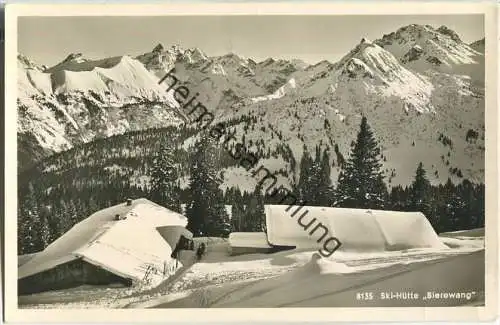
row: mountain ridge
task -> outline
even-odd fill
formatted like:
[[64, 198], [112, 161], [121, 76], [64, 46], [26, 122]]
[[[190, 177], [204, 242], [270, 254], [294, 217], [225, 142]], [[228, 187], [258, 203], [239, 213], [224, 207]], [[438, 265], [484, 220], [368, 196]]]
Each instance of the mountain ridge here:
[[[78, 53], [68, 55], [64, 60], [50, 68], [40, 66], [22, 55], [18, 56], [19, 81], [18, 110], [20, 114], [18, 140], [27, 146], [22, 151], [21, 165], [30, 160], [30, 154], [40, 159], [55, 152], [66, 150], [76, 144], [127, 132], [185, 123], [175, 109], [179, 106], [172, 92], [165, 91], [174, 80], [157, 84], [168, 71], [175, 71], [175, 77], [193, 93], [199, 93], [198, 100], [214, 113], [216, 121], [231, 121], [237, 140], [253, 141], [249, 148], [274, 151], [287, 142], [296, 161], [300, 161], [304, 145], [311, 150], [318, 144], [332, 149], [336, 144], [345, 156], [361, 115], [369, 116], [369, 122], [378, 131], [388, 173], [398, 175], [391, 178], [395, 183], [407, 183], [414, 169], [407, 164], [415, 159], [422, 159], [438, 173], [435, 180], [444, 181], [449, 176], [455, 177], [458, 168], [466, 178], [481, 179], [484, 175], [484, 63], [484, 55], [461, 40], [458, 34], [445, 27], [435, 29], [430, 26], [409, 25], [372, 42], [364, 38], [348, 53], [337, 62], [322, 61], [310, 66], [301, 61], [269, 58], [259, 62], [231, 53], [211, 58], [198, 48], [184, 49], [177, 45], [168, 48], [158, 43], [151, 51], [139, 55], [90, 60]], [[262, 159], [261, 164], [273, 170], [284, 168], [294, 175], [294, 167], [280, 159]], [[232, 167], [222, 170], [228, 185], [245, 172]], [[454, 147], [441, 144], [443, 136], [452, 140]], [[289, 187], [295, 175], [279, 180]], [[471, 130], [477, 135], [473, 142], [465, 136]], [[332, 163], [338, 167], [338, 160], [332, 158]], [[422, 149], [428, 149], [429, 155], [423, 154]], [[265, 147], [254, 145], [262, 141]], [[256, 121], [249, 124], [247, 119]]]

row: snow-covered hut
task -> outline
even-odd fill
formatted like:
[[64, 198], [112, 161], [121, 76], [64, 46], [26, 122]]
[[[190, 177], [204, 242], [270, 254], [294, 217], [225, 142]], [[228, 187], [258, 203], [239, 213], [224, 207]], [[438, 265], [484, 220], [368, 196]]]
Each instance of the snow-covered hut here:
[[322, 249], [328, 257], [334, 250], [360, 252], [375, 252], [399, 250], [418, 248], [445, 248], [444, 244], [439, 240], [438, 236], [425, 216], [419, 212], [403, 212], [379, 210], [355, 209], [309, 206], [300, 206], [291, 207], [284, 205], [265, 205], [266, 219], [266, 233], [231, 233], [229, 243], [232, 254], [254, 253], [267, 251], [272, 252], [279, 250], [294, 248], [305, 249]]
[[84, 284], [107, 284], [117, 282], [128, 284], [140, 282], [151, 284], [157, 283], [174, 273], [182, 264], [174, 259], [172, 252], [181, 238], [191, 239], [192, 235], [186, 228], [188, 218], [178, 213], [174, 212], [145, 199], [136, 199], [97, 212], [75, 225], [66, 233], [40, 252], [23, 261], [18, 268], [18, 288], [20, 294], [72, 287]]
[[334, 237], [340, 241], [341, 245], [339, 249], [343, 251], [386, 251], [433, 247], [440, 248], [444, 247], [427, 218], [421, 212], [406, 212], [379, 210], [355, 209], [311, 206], [293, 207], [288, 210], [289, 206], [283, 205], [265, 205], [266, 216], [267, 238], [270, 245], [283, 246], [295, 246], [299, 248], [313, 249], [322, 248], [328, 239]]
[[235, 232], [229, 234], [229, 253], [232, 255], [248, 254], [259, 253], [268, 253], [273, 250], [273, 246], [269, 245], [266, 233], [262, 232]]

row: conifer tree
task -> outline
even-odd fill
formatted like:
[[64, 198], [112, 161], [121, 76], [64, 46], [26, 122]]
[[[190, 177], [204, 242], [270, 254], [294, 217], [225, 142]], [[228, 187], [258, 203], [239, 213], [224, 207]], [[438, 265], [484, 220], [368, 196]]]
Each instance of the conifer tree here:
[[264, 198], [262, 192], [262, 186], [261, 184], [255, 188], [254, 194], [251, 198], [246, 213], [247, 227], [246, 231], [255, 232], [265, 231], [265, 217]]
[[394, 186], [391, 190], [390, 197], [390, 201], [391, 209], [392, 209], [396, 211], [406, 211], [408, 208], [408, 200], [407, 189], [405, 186], [404, 190], [401, 185], [396, 185], [398, 186]]
[[426, 176], [426, 172], [423, 166], [422, 162], [420, 162], [417, 168], [414, 180], [410, 188], [410, 200], [409, 204], [410, 208], [414, 211], [419, 211], [425, 214], [429, 211], [430, 205], [430, 195], [431, 185], [429, 181]]
[[314, 161], [305, 147], [303, 157], [301, 158], [299, 183], [297, 187], [298, 196], [304, 204], [315, 206], [330, 206], [333, 200], [332, 199], [333, 191], [332, 193], [330, 159], [328, 149], [325, 149], [322, 154], [320, 145], [315, 147], [315, 156]]
[[222, 192], [219, 188], [221, 183], [214, 170], [217, 165], [215, 159], [216, 155], [214, 149], [207, 138], [202, 136], [201, 140], [196, 143], [194, 147], [194, 152], [191, 158], [190, 175], [190, 184], [189, 182], [191, 202], [190, 201], [187, 208], [188, 222], [188, 229], [196, 236], [216, 236], [220, 235], [223, 228], [229, 228], [228, 217], [223, 200]]
[[45, 249], [52, 241], [52, 236], [47, 217], [40, 217], [39, 233], [39, 237], [40, 245], [41, 250]]
[[66, 230], [69, 230], [80, 221], [79, 213], [77, 207], [72, 199], [67, 202], [65, 217], [69, 220], [69, 228]]
[[475, 193], [474, 185], [468, 180], [463, 180], [461, 184], [457, 186], [458, 195], [462, 204], [457, 210], [458, 218], [458, 228], [463, 229], [474, 228], [477, 221], [480, 218], [478, 214], [479, 210], [477, 206], [477, 198], [476, 200], [477, 193]]
[[17, 209], [17, 228], [18, 226], [17, 233], [17, 255], [22, 255], [26, 253], [27, 251], [27, 239], [29, 235], [28, 229], [29, 223], [28, 225], [27, 219], [23, 212], [23, 210], [21, 207], [21, 201], [24, 205], [25, 203], [19, 199], [20, 203]]
[[58, 208], [55, 214], [58, 219], [58, 236], [61, 236], [69, 230], [73, 225], [74, 220], [75, 222], [76, 217], [72, 217], [77, 213], [74, 210], [74, 206], [70, 206], [63, 198], [59, 202]]
[[310, 193], [311, 175], [313, 168], [313, 161], [305, 145], [304, 144], [303, 151], [303, 155], [300, 164], [300, 172], [299, 179], [297, 187], [297, 195], [299, 200], [305, 204], [311, 204], [307, 201], [310, 199]]
[[178, 174], [174, 160], [174, 148], [166, 143], [162, 142], [159, 150], [154, 159], [151, 174], [151, 193], [153, 201], [173, 211], [181, 212], [180, 197], [180, 190], [177, 184], [178, 180]]
[[232, 232], [240, 232], [242, 228], [241, 223], [242, 225], [242, 219], [244, 211], [244, 207], [240, 205], [240, 203], [238, 202], [234, 202], [231, 207], [231, 228]]
[[330, 158], [328, 148], [324, 150], [320, 166], [318, 181], [319, 181], [318, 187], [316, 192], [317, 200], [317, 204], [320, 206], [330, 206], [333, 201], [333, 191], [331, 179], [331, 175]]
[[478, 216], [478, 217], [474, 225], [474, 228], [485, 227], [485, 185], [486, 184], [482, 183], [475, 186], [475, 193], [476, 199], [475, 210]]
[[307, 184], [305, 189], [306, 191], [306, 201], [309, 205], [316, 206], [321, 205], [321, 198], [318, 192], [321, 190], [323, 181], [321, 178], [322, 161], [321, 150], [320, 146], [315, 146], [315, 157], [312, 163], [311, 169], [308, 172]]
[[344, 165], [339, 175], [338, 184], [336, 191], [336, 199], [334, 206], [350, 208], [370, 208], [374, 209], [386, 207], [388, 196], [387, 188], [384, 183], [384, 177], [381, 170], [380, 155], [380, 150], [372, 132], [367, 122], [366, 117], [363, 117], [361, 122], [360, 129], [357, 136], [357, 140], [352, 144], [350, 157]]
[[231, 228], [233, 232], [243, 231], [242, 230], [242, 225], [244, 220], [243, 220], [245, 212], [245, 207], [243, 203], [243, 199], [240, 191], [237, 187], [235, 191], [234, 191], [232, 204], [231, 211]]
[[438, 222], [436, 210], [437, 202], [434, 200], [432, 195], [433, 189], [428, 179], [427, 180], [426, 172], [423, 166], [422, 162], [420, 162], [417, 168], [414, 180], [409, 189], [409, 195], [408, 210], [422, 212], [426, 217], [435, 229], [438, 227]]
[[42, 237], [43, 223], [40, 217], [39, 211], [34, 188], [31, 182], [29, 183], [26, 195], [22, 201], [23, 203], [18, 213], [18, 246], [19, 254], [33, 253], [44, 249], [44, 245]]
[[460, 205], [460, 199], [457, 195], [455, 186], [449, 177], [447, 182], [439, 188], [437, 202], [438, 206], [436, 210], [437, 218], [439, 222], [437, 226], [440, 232], [451, 231], [458, 229], [455, 229], [457, 222], [457, 206]]

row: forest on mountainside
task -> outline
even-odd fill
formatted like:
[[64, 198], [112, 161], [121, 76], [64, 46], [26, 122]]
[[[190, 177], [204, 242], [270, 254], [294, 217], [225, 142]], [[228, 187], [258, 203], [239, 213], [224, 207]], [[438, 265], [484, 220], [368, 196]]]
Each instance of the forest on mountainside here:
[[[128, 198], [145, 197], [159, 204], [187, 215], [189, 221], [188, 228], [197, 236], [226, 236], [232, 231], [265, 231], [264, 204], [282, 204], [265, 182], [259, 182], [253, 191], [243, 191], [235, 186], [222, 190], [221, 166], [235, 166], [239, 163], [229, 155], [234, 146], [222, 147], [194, 128], [171, 127], [131, 132], [79, 145], [45, 159], [32, 168], [19, 174], [18, 209], [18, 254], [27, 254], [42, 250], [77, 223], [99, 210], [123, 202]], [[252, 153], [259, 159], [281, 156], [292, 168], [278, 171], [285, 176], [298, 170], [290, 190], [301, 204], [307, 205], [423, 212], [438, 233], [442, 232], [485, 227], [485, 185], [473, 183], [466, 179], [454, 184], [450, 179], [444, 184], [431, 185], [422, 162], [418, 165], [413, 182], [410, 186], [388, 185], [386, 171], [381, 168], [382, 155], [375, 135], [365, 116], [361, 122], [357, 136], [352, 142], [350, 152], [343, 154], [329, 146], [306, 148], [300, 162], [296, 162], [288, 143], [283, 143], [272, 151], [262, 142], [249, 143], [242, 139], [242, 145], [253, 148]], [[341, 170], [336, 183], [332, 182], [331, 171], [334, 166]], [[192, 146], [186, 148], [185, 141], [188, 137], [195, 140]], [[223, 205], [232, 205], [230, 217]], [[234, 123], [242, 121], [227, 121], [228, 129]], [[188, 180], [181, 186], [181, 179]], [[181, 204], [187, 206], [182, 212]]]

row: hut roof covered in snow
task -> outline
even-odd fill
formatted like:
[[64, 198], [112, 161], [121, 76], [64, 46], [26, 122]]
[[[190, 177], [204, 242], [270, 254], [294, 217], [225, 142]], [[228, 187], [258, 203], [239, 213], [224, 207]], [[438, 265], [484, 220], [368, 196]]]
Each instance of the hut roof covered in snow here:
[[160, 234], [158, 228], [173, 226], [184, 228], [187, 224], [187, 217], [167, 209], [146, 199], [137, 199], [101, 210], [73, 226], [69, 231], [24, 263], [18, 269], [18, 279], [25, 278], [79, 258], [122, 277], [132, 279], [141, 279], [144, 275], [144, 269], [150, 266], [160, 268], [167, 262], [172, 260], [171, 255], [173, 248], [167, 239]]
[[[308, 206], [302, 207], [296, 214], [291, 216], [299, 207], [293, 207], [287, 211], [288, 205], [265, 205], [268, 242], [272, 245], [283, 246], [295, 246], [299, 248], [320, 248], [327, 238], [334, 237], [338, 238], [342, 244], [339, 250], [348, 251], [384, 251], [431, 247], [442, 248], [443, 244], [429, 222], [421, 212], [404, 212], [377, 210], [355, 209]], [[324, 226], [314, 230], [320, 223]], [[317, 240], [323, 236], [323, 241]], [[323, 235], [327, 228], [327, 235]]]
[[266, 233], [262, 232], [234, 232], [229, 234], [229, 245], [233, 247], [241, 247], [262, 248], [271, 248], [267, 241]]

